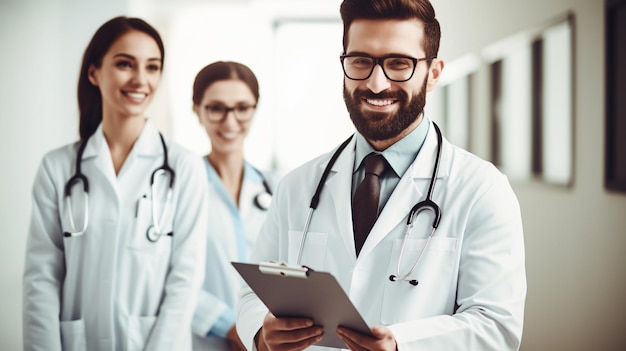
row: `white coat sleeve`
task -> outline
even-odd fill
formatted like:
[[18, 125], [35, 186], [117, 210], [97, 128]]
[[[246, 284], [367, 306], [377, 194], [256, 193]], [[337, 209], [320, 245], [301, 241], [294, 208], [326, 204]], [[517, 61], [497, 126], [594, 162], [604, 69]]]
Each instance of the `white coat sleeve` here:
[[65, 273], [63, 238], [57, 199], [60, 189], [56, 189], [53, 183], [49, 166], [44, 158], [37, 171], [33, 187], [33, 200], [29, 231], [27, 240], [23, 280], [23, 350], [61, 350], [60, 323], [59, 319], [60, 311], [60, 292]]
[[193, 333], [201, 337], [206, 337], [213, 327], [218, 321], [221, 315], [231, 308], [226, 303], [214, 295], [204, 290], [201, 290], [198, 299], [198, 303], [194, 315], [192, 323], [192, 329]]
[[[237, 332], [241, 340], [248, 350], [256, 350], [254, 343], [254, 337], [262, 326], [265, 317], [268, 311], [267, 307], [263, 303], [253, 291], [246, 284], [240, 291], [239, 303], [237, 305], [237, 315], [236, 326]], [[250, 262], [258, 262], [270, 260], [276, 260], [281, 257], [278, 244], [279, 241], [278, 236], [280, 232], [279, 216], [280, 190], [281, 185], [279, 184], [268, 210], [266, 219], [260, 230], [255, 246], [250, 258]]]
[[444, 315], [396, 324], [390, 326], [398, 344], [398, 350], [465, 350], [488, 351], [518, 350], [521, 340], [526, 290], [526, 281], [522, 222], [518, 201], [505, 176], [499, 175], [486, 192], [479, 197], [471, 206], [462, 243], [457, 285], [456, 310], [453, 315]]
[[173, 166], [176, 171], [176, 185], [178, 189], [178, 196], [173, 225], [173, 241], [169, 268], [165, 284], [164, 298], [160, 307], [158, 317], [145, 347], [146, 350], [180, 350], [191, 349], [191, 323], [199, 292], [204, 276], [208, 203], [208, 187], [205, 177], [205, 172], [200, 158], [189, 155], [183, 155], [186, 159]]

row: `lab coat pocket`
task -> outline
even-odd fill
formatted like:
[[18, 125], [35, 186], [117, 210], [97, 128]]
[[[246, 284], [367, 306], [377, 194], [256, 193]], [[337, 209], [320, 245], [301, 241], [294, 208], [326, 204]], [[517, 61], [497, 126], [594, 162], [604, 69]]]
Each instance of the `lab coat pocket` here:
[[[154, 228], [153, 223], [153, 214], [152, 199], [145, 197], [141, 197], [138, 201], [136, 210], [135, 227], [130, 236], [129, 241], [129, 247], [136, 250], [146, 253], [151, 253], [160, 255], [169, 250], [171, 244], [172, 236], [167, 234], [172, 233], [173, 212], [173, 206], [171, 202], [166, 207], [164, 202], [157, 205], [157, 218], [160, 222], [162, 235], [158, 236], [152, 236], [154, 241], [148, 240], [149, 232]], [[150, 234], [154, 234], [152, 231]]]
[[[458, 242], [457, 238], [433, 237], [428, 245], [426, 239], [414, 240], [408, 239], [402, 251], [403, 240], [398, 238], [394, 241], [388, 267], [388, 274], [402, 277], [410, 272], [418, 257], [422, 255], [410, 275], [405, 279], [418, 281], [416, 286], [404, 280], [389, 281], [385, 282], [381, 321], [385, 325], [446, 313], [450, 299], [454, 300], [455, 288], [450, 286], [454, 280]], [[402, 258], [399, 264], [401, 252]]]
[[128, 351], [138, 350], [142, 350], [144, 349], [153, 327], [156, 321], [157, 317], [153, 316], [129, 316], [128, 324], [127, 347]]
[[[304, 245], [300, 262], [300, 265], [304, 265], [315, 270], [323, 270], [324, 268], [325, 257], [327, 249], [328, 233], [312, 232], [308, 232]], [[303, 233], [302, 231], [289, 231], [289, 241], [288, 262], [292, 264], [296, 264], [298, 259]]]
[[70, 351], [73, 350], [87, 350], [86, 344], [85, 325], [83, 319], [68, 321], [60, 321], [62, 349]]

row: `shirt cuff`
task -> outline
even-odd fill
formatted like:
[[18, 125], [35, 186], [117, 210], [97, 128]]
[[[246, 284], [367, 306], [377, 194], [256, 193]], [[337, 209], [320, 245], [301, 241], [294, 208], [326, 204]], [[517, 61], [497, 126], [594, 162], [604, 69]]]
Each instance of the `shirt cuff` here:
[[233, 326], [236, 320], [236, 315], [234, 309], [228, 308], [221, 314], [215, 322], [212, 327], [207, 334], [207, 336], [217, 336], [221, 338], [225, 338], [228, 332]]

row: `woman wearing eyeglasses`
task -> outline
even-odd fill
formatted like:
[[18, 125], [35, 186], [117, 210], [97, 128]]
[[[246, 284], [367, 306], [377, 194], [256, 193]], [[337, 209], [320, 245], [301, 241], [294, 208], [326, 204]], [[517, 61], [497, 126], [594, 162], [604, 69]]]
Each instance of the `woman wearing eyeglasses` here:
[[204, 67], [196, 76], [193, 88], [193, 108], [210, 139], [211, 151], [204, 159], [209, 183], [211, 204], [208, 216], [211, 224], [208, 230], [205, 279], [192, 325], [195, 350], [245, 350], [235, 330], [235, 305], [242, 282], [230, 261], [246, 261], [265, 217], [271, 198], [271, 190], [262, 173], [244, 160], [244, 142], [251, 126], [259, 96], [258, 82], [253, 72], [246, 66], [240, 63], [219, 61]]

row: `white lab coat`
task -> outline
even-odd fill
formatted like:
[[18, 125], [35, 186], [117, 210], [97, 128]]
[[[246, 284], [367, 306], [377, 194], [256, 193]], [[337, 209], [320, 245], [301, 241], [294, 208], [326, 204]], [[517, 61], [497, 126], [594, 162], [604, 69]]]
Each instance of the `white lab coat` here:
[[[522, 222], [518, 202], [506, 178], [490, 164], [444, 141], [439, 172], [432, 199], [441, 207], [441, 222], [430, 244], [410, 278], [420, 280], [417, 287], [402, 281], [391, 282], [388, 277], [395, 273], [408, 213], [415, 203], [425, 199], [434, 164], [437, 145], [436, 133], [431, 123], [426, 141], [416, 159], [403, 176], [382, 211], [357, 259], [355, 254], [351, 215], [351, 189], [355, 145], [354, 138], [335, 163], [322, 191], [319, 205], [313, 215], [302, 258], [301, 263], [316, 270], [330, 272], [335, 276], [369, 326], [380, 325], [388, 326], [394, 334], [399, 350], [460, 350], [493, 351], [518, 350], [521, 340], [526, 289], [524, 249]], [[258, 239], [251, 261], [277, 260], [295, 264], [311, 197], [331, 155], [323, 155], [305, 164], [284, 177], [279, 184], [265, 224]], [[266, 313], [265, 307], [248, 287], [242, 290], [237, 322], [238, 331], [249, 349]], [[423, 245], [432, 225], [431, 211], [425, 211], [418, 216], [405, 249], [400, 274], [406, 274]]]
[[[268, 212], [254, 205], [254, 200], [257, 195], [266, 192], [261, 175], [249, 165], [245, 163], [244, 176], [239, 201], [239, 208], [235, 208], [235, 204], [221, 182], [217, 174], [206, 158], [204, 158], [205, 167], [209, 176], [209, 197], [211, 205], [207, 213], [210, 225], [207, 232], [207, 250], [206, 257], [205, 278], [192, 324], [194, 350], [230, 350], [230, 346], [226, 339], [215, 336], [206, 337], [207, 333], [214, 325], [221, 314], [226, 310], [235, 308], [243, 281], [232, 265], [232, 261], [247, 261], [250, 253], [256, 241], [260, 228]], [[245, 238], [238, 237], [238, 232], [243, 229]], [[235, 228], [242, 223], [243, 228]]]
[[[89, 227], [83, 236], [65, 238], [63, 232], [70, 229], [64, 197], [64, 185], [74, 173], [77, 144], [71, 144], [49, 152], [42, 160], [33, 187], [33, 204], [23, 282], [23, 325], [25, 350], [190, 350], [189, 328], [204, 270], [207, 199], [207, 187], [201, 158], [173, 143], [167, 143], [169, 163], [176, 173], [170, 214], [163, 219], [163, 228], [173, 230], [173, 236], [163, 236], [155, 243], [146, 240], [146, 229], [152, 224], [150, 178], [152, 172], [163, 164], [163, 148], [156, 128], [149, 119], [118, 175], [114, 171], [111, 156], [100, 126], [88, 142], [82, 158], [82, 171], [89, 180]], [[74, 214], [80, 228], [84, 212], [80, 197], [82, 186], [79, 182], [73, 189]], [[165, 199], [164, 186], [158, 196]]]

